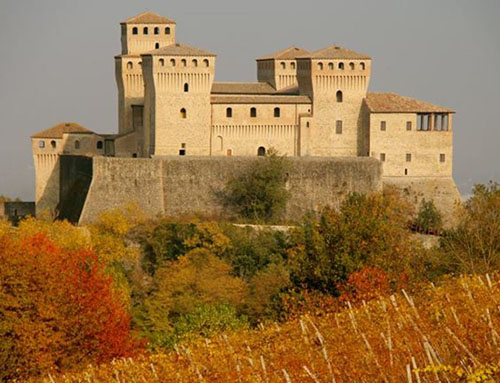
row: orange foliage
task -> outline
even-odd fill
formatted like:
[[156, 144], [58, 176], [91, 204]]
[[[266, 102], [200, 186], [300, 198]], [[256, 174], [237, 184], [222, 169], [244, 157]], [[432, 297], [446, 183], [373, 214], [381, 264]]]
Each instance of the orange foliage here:
[[130, 317], [113, 290], [112, 281], [104, 272], [104, 267], [91, 250], [73, 250], [61, 249], [43, 233], [20, 233], [13, 230], [0, 231], [0, 366], [0, 380], [17, 380], [51, 371], [62, 371], [96, 362], [105, 362], [117, 357], [130, 356], [135, 353], [137, 345], [130, 333]]
[[391, 285], [389, 279], [389, 275], [381, 269], [376, 267], [365, 267], [359, 271], [350, 274], [347, 281], [344, 285], [339, 287], [339, 289], [342, 293], [340, 297], [341, 300], [355, 302], [368, 301], [383, 296], [389, 295], [391, 291]]

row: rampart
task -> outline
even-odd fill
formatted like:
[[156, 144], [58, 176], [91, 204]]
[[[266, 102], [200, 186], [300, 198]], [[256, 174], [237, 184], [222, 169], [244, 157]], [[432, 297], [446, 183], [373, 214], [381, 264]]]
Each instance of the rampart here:
[[[74, 194], [60, 193], [64, 198], [60, 204], [62, 209], [60, 215], [82, 223], [92, 222], [103, 211], [130, 203], [137, 203], [147, 215], [190, 216], [199, 213], [208, 216], [219, 216], [224, 210], [216, 193], [222, 190], [230, 178], [243, 172], [258, 158], [252, 157], [164, 157], [148, 159], [97, 157], [92, 158], [92, 172], [84, 168], [88, 166], [86, 161], [75, 162], [66, 156], [61, 156], [61, 173], [71, 172], [87, 178], [91, 173], [91, 181], [87, 193]], [[296, 220], [309, 211], [317, 211], [326, 206], [336, 207], [351, 192], [367, 193], [382, 189], [382, 171], [380, 162], [372, 158], [289, 158], [292, 166], [286, 177], [286, 186], [292, 195], [286, 207], [285, 219]], [[74, 177], [70, 180], [61, 178], [61, 190], [69, 191], [74, 190], [74, 186], [67, 183], [83, 182]]]

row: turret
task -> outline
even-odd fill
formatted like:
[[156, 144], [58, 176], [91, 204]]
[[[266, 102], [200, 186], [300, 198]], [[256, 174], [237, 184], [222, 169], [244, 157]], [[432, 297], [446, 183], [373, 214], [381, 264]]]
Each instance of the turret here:
[[259, 82], [266, 82], [272, 85], [277, 90], [279, 90], [293, 86], [297, 84], [297, 68], [296, 57], [307, 54], [308, 52], [302, 49], [293, 46], [273, 54], [262, 57], [257, 59], [257, 76]]

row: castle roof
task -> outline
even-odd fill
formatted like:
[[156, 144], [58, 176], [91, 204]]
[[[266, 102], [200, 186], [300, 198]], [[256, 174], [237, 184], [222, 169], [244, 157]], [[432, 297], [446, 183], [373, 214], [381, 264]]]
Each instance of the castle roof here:
[[297, 58], [322, 59], [371, 59], [371, 57], [367, 55], [361, 54], [351, 50], [338, 46], [333, 45], [304, 55], [302, 55]]
[[413, 98], [401, 96], [394, 93], [368, 93], [365, 102], [370, 111], [376, 113], [455, 113], [453, 110], [427, 102], [421, 101]]
[[272, 95], [231, 95], [211, 94], [211, 103], [214, 104], [311, 104], [311, 100], [308, 96], [294, 95], [278, 95], [280, 94]]
[[256, 61], [271, 60], [292, 60], [299, 56], [306, 55], [310, 52], [294, 46], [290, 47], [272, 54], [267, 55], [256, 59], [258, 60]]
[[184, 44], [176, 43], [142, 54], [144, 55], [148, 55], [159, 56], [157, 55], [166, 56], [216, 56], [216, 54], [191, 46]]
[[276, 91], [271, 85], [265, 82], [214, 82], [212, 86], [211, 94], [244, 94], [249, 95], [270, 94], [274, 94]]
[[74, 122], [64, 122], [47, 129], [39, 132], [32, 135], [31, 138], [54, 138], [59, 139], [63, 137], [63, 134], [69, 133], [90, 134], [95, 133], [91, 131]]
[[128, 24], [176, 24], [176, 22], [160, 15], [152, 12], [146, 11], [128, 19], [120, 23], [121, 25]]

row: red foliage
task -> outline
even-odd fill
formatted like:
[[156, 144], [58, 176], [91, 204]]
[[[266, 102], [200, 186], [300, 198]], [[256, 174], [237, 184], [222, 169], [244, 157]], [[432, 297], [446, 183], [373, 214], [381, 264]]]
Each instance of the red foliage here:
[[[355, 302], [364, 300], [367, 301], [378, 298], [382, 296], [388, 296], [391, 292], [391, 281], [389, 275], [382, 269], [375, 267], [365, 267], [358, 271], [350, 274], [345, 284], [339, 287], [341, 294], [340, 299], [343, 301], [351, 301]], [[398, 287], [405, 283], [405, 274], [402, 274], [396, 283]]]
[[111, 278], [105, 274], [104, 267], [93, 252], [88, 249], [70, 252], [61, 249], [42, 234], [16, 237], [0, 236], [0, 331], [0, 365], [5, 366], [0, 373], [0, 380], [22, 378], [56, 370], [62, 371], [92, 363], [109, 361], [113, 358], [131, 356], [140, 348], [130, 332], [130, 318], [118, 294], [114, 292]]

